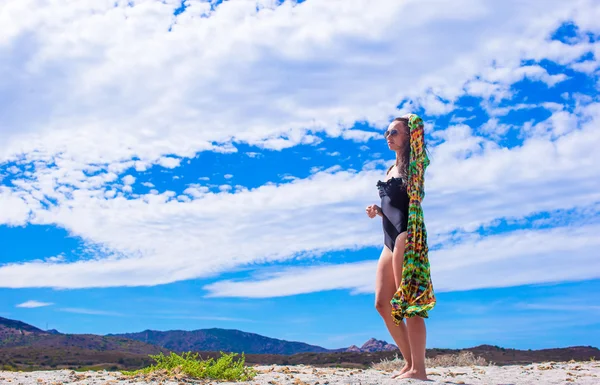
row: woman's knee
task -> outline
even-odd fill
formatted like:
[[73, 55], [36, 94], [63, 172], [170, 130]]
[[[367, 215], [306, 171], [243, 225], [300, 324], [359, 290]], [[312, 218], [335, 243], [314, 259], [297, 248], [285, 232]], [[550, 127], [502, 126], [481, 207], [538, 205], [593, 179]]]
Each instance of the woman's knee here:
[[391, 308], [390, 299], [385, 299], [382, 297], [376, 297], [375, 303], [375, 307], [378, 312], [383, 315], [388, 314], [391, 310]]

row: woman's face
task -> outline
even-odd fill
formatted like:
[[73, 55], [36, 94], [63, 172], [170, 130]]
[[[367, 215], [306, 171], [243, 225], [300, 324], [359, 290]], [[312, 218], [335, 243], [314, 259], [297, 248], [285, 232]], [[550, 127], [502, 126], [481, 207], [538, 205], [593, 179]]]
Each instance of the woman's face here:
[[401, 150], [404, 146], [406, 140], [408, 140], [406, 129], [404, 123], [400, 121], [393, 121], [388, 127], [388, 128], [384, 134], [389, 148], [393, 151], [397, 151]]

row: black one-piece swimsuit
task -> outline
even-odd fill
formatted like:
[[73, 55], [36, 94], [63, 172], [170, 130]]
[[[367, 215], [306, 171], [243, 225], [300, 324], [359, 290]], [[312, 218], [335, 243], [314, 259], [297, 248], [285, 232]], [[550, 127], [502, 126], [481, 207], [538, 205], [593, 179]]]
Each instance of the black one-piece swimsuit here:
[[408, 216], [409, 198], [405, 187], [402, 182], [402, 178], [397, 177], [393, 177], [385, 181], [378, 181], [377, 184], [381, 201], [381, 208], [383, 216], [382, 222], [384, 235], [384, 244], [392, 251], [394, 250], [395, 242], [398, 235], [407, 230]]

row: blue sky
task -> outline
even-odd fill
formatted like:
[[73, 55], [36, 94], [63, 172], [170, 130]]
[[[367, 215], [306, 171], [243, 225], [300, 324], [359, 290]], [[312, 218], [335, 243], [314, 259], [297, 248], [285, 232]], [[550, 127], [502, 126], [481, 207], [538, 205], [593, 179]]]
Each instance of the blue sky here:
[[433, 281], [439, 301], [428, 322], [428, 347], [457, 348], [486, 344], [525, 349], [586, 345], [600, 346], [600, 236], [600, 129], [600, 52], [599, 5], [591, 1], [511, 2], [460, 1], [449, 4], [354, 0], [336, 1], [116, 1], [113, 7], [102, 0], [67, 6], [14, 0], [3, 9], [0, 34], [0, 315], [68, 333], [111, 333], [174, 329], [231, 328], [333, 348], [360, 345], [372, 337], [392, 341], [374, 307], [374, 273], [383, 240], [380, 221], [367, 219], [363, 208], [379, 200], [375, 184], [394, 159], [381, 136], [391, 118], [410, 111], [424, 117], [432, 164], [427, 170], [424, 209], [429, 235]]

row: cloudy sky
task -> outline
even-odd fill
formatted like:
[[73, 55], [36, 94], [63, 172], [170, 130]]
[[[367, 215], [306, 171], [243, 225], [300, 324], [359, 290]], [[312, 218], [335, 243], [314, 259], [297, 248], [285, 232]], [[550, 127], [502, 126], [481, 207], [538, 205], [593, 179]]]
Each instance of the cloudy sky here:
[[394, 160], [381, 135], [392, 118], [410, 111], [423, 115], [432, 162], [427, 171], [424, 209], [429, 235], [433, 281], [439, 301], [429, 320], [428, 347], [457, 348], [485, 343], [525, 349], [577, 345], [600, 345], [600, 142], [600, 3], [593, 0], [558, 1], [426, 0], [211, 0], [7, 0], [0, 7], [0, 315], [68, 333], [107, 333], [216, 327], [236, 329], [333, 348], [360, 344], [372, 337], [392, 341], [374, 307], [374, 274], [383, 240], [380, 220], [367, 218], [363, 208], [379, 200], [375, 184]]

